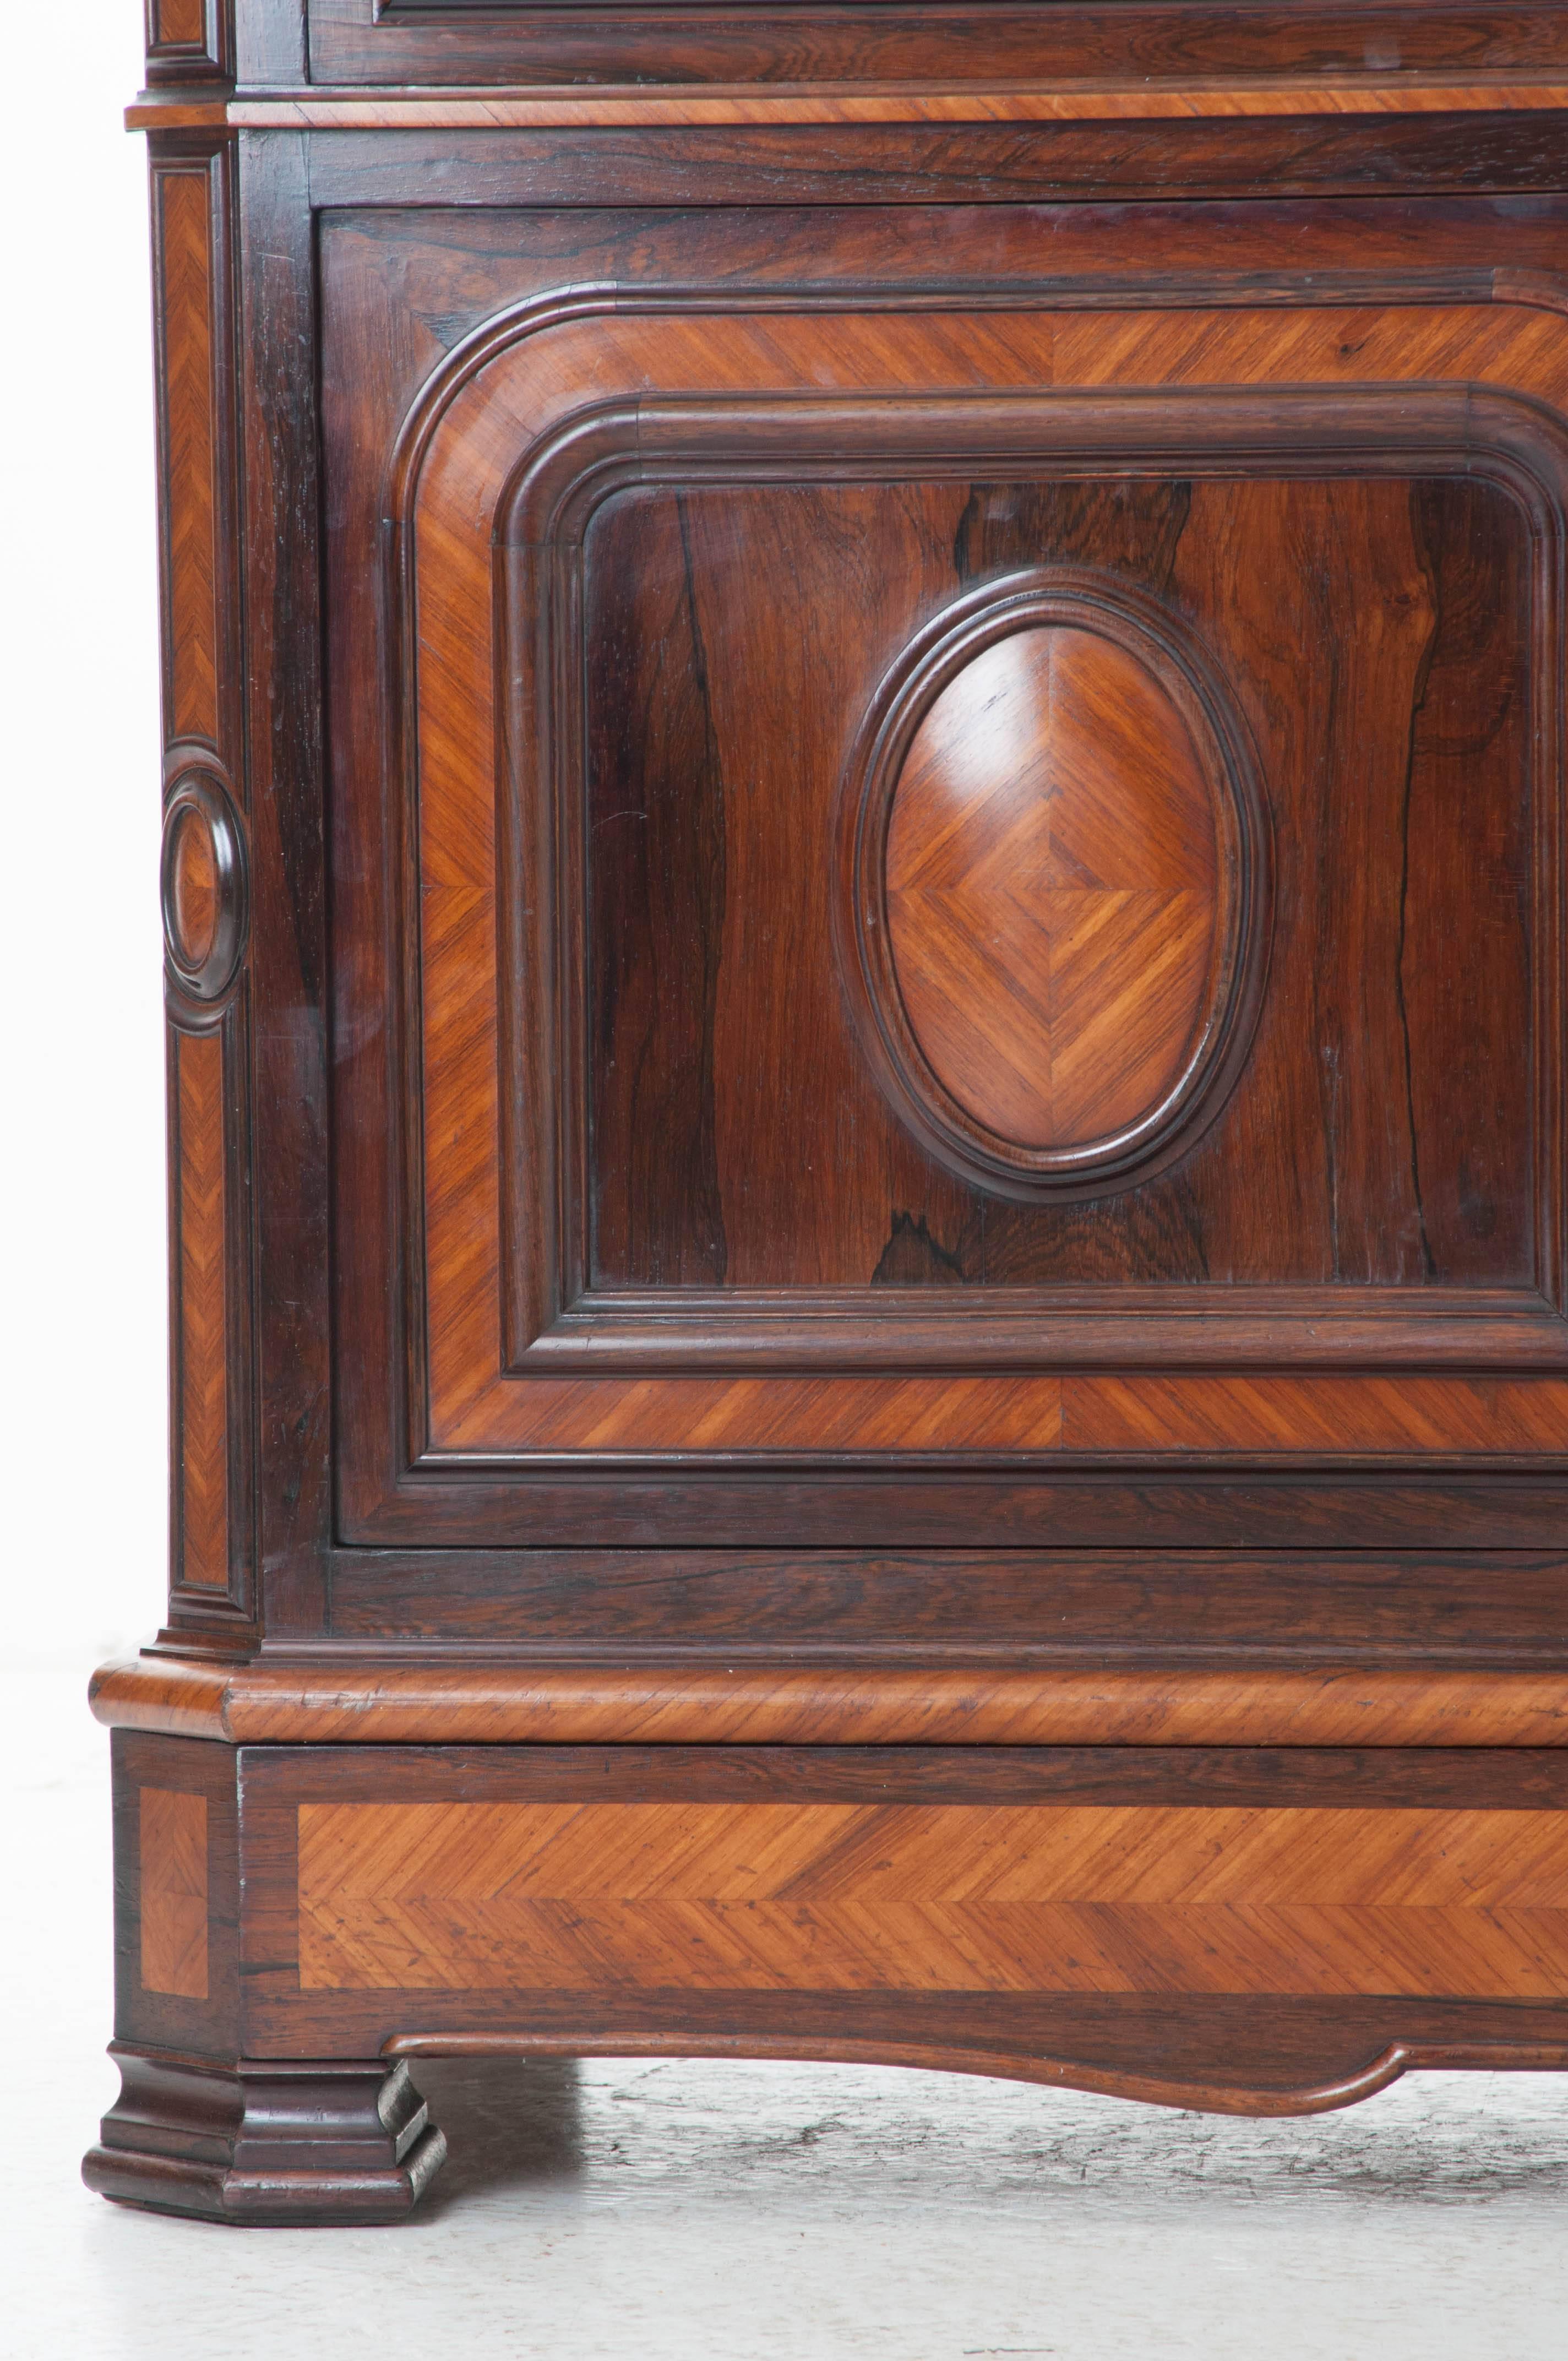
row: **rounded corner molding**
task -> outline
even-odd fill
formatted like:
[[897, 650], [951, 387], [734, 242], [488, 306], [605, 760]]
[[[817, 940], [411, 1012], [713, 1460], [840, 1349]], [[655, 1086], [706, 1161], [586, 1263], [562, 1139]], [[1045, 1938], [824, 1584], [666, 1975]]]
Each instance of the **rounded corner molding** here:
[[182, 772], [167, 796], [164, 811], [160, 888], [166, 960], [172, 983], [183, 993], [204, 1005], [221, 1000], [236, 980], [244, 947], [247, 898], [243, 832], [230, 790], [214, 769], [203, 767]]
[[1212, 658], [1189, 625], [1146, 592], [1113, 577], [1063, 566], [1013, 575], [960, 598], [938, 615], [897, 657], [872, 699], [841, 785], [839, 927], [842, 971], [859, 1029], [884, 1092], [925, 1148], [974, 1186], [1024, 1202], [1109, 1194], [1175, 1160], [1213, 1120], [1241, 1070], [1255, 1029], [1271, 922], [1271, 829], [1249, 730]]

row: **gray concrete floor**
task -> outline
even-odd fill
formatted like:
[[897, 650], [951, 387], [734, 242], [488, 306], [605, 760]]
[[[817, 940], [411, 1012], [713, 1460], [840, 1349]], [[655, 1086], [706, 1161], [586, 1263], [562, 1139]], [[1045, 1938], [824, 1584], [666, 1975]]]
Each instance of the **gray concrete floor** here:
[[1266, 2125], [1190, 2115], [966, 2078], [790, 2064], [444, 2061], [419, 2073], [452, 2153], [422, 2211], [398, 2230], [243, 2233], [143, 2216], [92, 2199], [76, 2181], [77, 2161], [109, 2096], [107, 1742], [84, 1716], [85, 1666], [49, 1666], [10, 1685], [25, 1709], [4, 1731], [5, 1893], [26, 1897], [6, 1946], [7, 2136], [0, 2146], [0, 2213], [7, 2261], [0, 2293], [0, 2353], [38, 2361], [302, 2361], [396, 2353], [656, 2361], [980, 2361], [980, 2357], [1201, 2356], [1205, 2361], [1555, 2361], [1568, 2351], [1568, 2086], [1543, 2076], [1416, 2077], [1345, 2114]]

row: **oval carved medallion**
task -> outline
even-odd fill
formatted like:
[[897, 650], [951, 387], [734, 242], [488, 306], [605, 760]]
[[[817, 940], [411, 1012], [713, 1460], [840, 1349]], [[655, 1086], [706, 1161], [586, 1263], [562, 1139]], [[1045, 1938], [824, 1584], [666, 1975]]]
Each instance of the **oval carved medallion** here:
[[242, 950], [245, 920], [245, 868], [239, 823], [226, 787], [214, 773], [196, 771], [184, 774], [170, 796], [165, 809], [161, 869], [161, 893], [167, 965], [181, 990], [203, 1002], [220, 998], [234, 980]]
[[1179, 1151], [1220, 1103], [1213, 1085], [1244, 1054], [1264, 937], [1267, 831], [1245, 731], [1205, 655], [1180, 624], [1142, 594], [1104, 578], [1067, 572], [1013, 579], [959, 604], [905, 653], [878, 696], [850, 783], [858, 979], [884, 1081], [925, 1141], [984, 1185], [1021, 1195], [1101, 1191]]

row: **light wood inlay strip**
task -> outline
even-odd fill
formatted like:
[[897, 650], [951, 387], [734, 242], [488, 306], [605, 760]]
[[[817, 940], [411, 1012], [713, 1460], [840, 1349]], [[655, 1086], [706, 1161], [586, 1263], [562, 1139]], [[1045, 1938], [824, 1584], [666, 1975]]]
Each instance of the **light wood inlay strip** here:
[[160, 1658], [104, 1668], [93, 1686], [93, 1712], [105, 1724], [236, 1742], [817, 1744], [1568, 1747], [1568, 1670], [1460, 1673], [1437, 1669], [1155, 1669], [1091, 1671], [1065, 1666], [822, 1665], [785, 1669], [729, 1657], [716, 1665], [624, 1661], [537, 1665], [256, 1663], [230, 1670]]
[[[494, 580], [487, 559], [499, 500], [522, 453], [570, 411], [635, 387], [674, 393], [694, 383], [694, 342], [717, 332], [652, 302], [647, 313], [563, 320], [505, 348], [458, 385], [434, 429], [412, 495], [412, 542], [419, 592], [423, 1115], [426, 1128], [428, 1314], [431, 1448], [455, 1454], [797, 1450], [1148, 1455], [1169, 1451], [1310, 1458], [1555, 1455], [1568, 1449], [1568, 1380], [1282, 1378], [1273, 1389], [1235, 1381], [1084, 1380], [1016, 1371], [945, 1389], [946, 1416], [910, 1382], [751, 1377], [502, 1377], [499, 1060], [493, 775], [472, 749], [494, 742]], [[1398, 303], [1224, 309], [816, 316], [740, 309], [723, 326], [724, 383], [752, 394], [860, 395], [1151, 389], [1459, 381], [1526, 393], [1557, 409], [1568, 402], [1561, 325], [1551, 313], [1524, 303], [1453, 302], [1416, 310]]]
[[1388, 1994], [1531, 1999], [1568, 1995], [1568, 1814], [1395, 1808], [666, 1803], [343, 1804], [299, 1806], [300, 1982], [304, 1989], [798, 1990]]
[[203, 167], [160, 170], [156, 176], [161, 280], [162, 409], [167, 508], [167, 737], [219, 739], [218, 683], [220, 629], [217, 602], [217, 494], [213, 376], [214, 266], [208, 170]]
[[228, 1582], [226, 1322], [224, 1086], [224, 1048], [220, 1034], [175, 1034], [179, 1160], [180, 1417], [181, 1580], [184, 1585], [225, 1589]]
[[207, 1803], [203, 1795], [145, 1787], [139, 1790], [140, 1921], [140, 1981], [145, 1991], [203, 2001], [208, 1997], [208, 1917]]
[[499, 1380], [436, 1430], [435, 1444], [449, 1452], [510, 1449], [537, 1453], [762, 1452], [1052, 1455], [1138, 1456], [1180, 1454], [1389, 1458], [1484, 1454], [1494, 1456], [1568, 1455], [1568, 1378], [1296, 1375], [1252, 1378], [1004, 1375], [937, 1378], [533, 1377]]
[[1241, 1378], [1076, 1377], [1064, 1383], [1064, 1443], [1067, 1449], [1128, 1454], [1211, 1452], [1375, 1455], [1478, 1452], [1561, 1454], [1568, 1450], [1568, 1380], [1429, 1377], [1259, 1376]]

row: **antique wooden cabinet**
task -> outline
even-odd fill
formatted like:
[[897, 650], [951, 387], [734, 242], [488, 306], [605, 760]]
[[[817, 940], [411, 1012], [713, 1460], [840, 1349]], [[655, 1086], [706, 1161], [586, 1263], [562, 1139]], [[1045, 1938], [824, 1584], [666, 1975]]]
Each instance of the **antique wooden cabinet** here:
[[410, 2073], [448, 2051], [719, 2053], [914, 2061], [1236, 2111], [1313, 2110], [1370, 2094], [1409, 2066], [1568, 2066], [1568, 1173], [1563, 707], [1568, 421], [1568, 16], [1553, 6], [850, 0], [808, 7], [389, 0], [148, 0], [148, 92], [162, 473], [174, 1544], [169, 1628], [94, 1692], [115, 1748], [120, 2100], [85, 2171], [112, 2198], [250, 2221], [386, 2219], [411, 2205], [443, 2154]]

